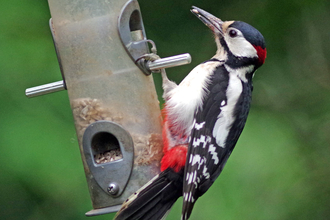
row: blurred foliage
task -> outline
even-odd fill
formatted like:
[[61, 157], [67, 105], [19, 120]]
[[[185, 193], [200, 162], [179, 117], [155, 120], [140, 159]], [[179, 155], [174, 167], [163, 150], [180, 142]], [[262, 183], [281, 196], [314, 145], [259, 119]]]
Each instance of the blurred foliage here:
[[[169, 77], [178, 82], [196, 65], [214, 55], [215, 47], [210, 31], [188, 11], [192, 5], [196, 5], [225, 20], [242, 20], [253, 25], [262, 32], [267, 42], [268, 57], [265, 64], [257, 73], [254, 79], [254, 89], [252, 109], [245, 129], [223, 173], [207, 193], [198, 201], [190, 219], [328, 219], [330, 215], [330, 145], [330, 42], [330, 2], [325, 0], [264, 0], [232, 1], [228, 0], [188, 1], [161, 1], [139, 0], [148, 37], [156, 42], [159, 53], [162, 57], [188, 52], [192, 55], [193, 61], [190, 65], [168, 69]], [[24, 95], [24, 90], [29, 87], [60, 80], [60, 73], [48, 25], [50, 15], [47, 1], [34, 0], [24, 1], [2, 1], [0, 9], [0, 96], [1, 100], [0, 177], [0, 207], [1, 219], [88, 219], [83, 214], [92, 208], [77, 143], [71, 110], [66, 91], [28, 100]], [[173, 208], [168, 219], [179, 219], [182, 199]], [[159, 96], [161, 95], [160, 76], [155, 74], [154, 78]], [[113, 214], [90, 218], [93, 219], [112, 219]]]

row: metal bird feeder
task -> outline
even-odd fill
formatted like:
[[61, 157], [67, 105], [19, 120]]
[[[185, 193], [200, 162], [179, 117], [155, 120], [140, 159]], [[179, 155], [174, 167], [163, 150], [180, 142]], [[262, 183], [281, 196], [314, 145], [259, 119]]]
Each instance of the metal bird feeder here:
[[94, 209], [85, 215], [90, 216], [118, 211], [122, 203], [132, 194], [152, 178], [159, 173], [159, 163], [162, 156], [161, 115], [155, 88], [151, 72], [164, 68], [190, 63], [190, 54], [185, 54], [162, 59], [152, 60], [147, 59], [149, 52], [148, 41], [146, 37], [139, 6], [137, 0], [105, 0], [101, 1], [87, 0], [48, 0], [52, 17], [50, 25], [63, 79], [57, 82], [27, 89], [26, 96], [32, 97], [67, 89], [74, 118], [79, 145], [92, 203]]

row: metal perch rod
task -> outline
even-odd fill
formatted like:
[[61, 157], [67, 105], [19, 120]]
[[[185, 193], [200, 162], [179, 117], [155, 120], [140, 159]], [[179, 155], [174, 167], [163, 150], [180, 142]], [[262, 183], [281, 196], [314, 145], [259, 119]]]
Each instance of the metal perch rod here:
[[[155, 71], [160, 69], [173, 67], [188, 64], [191, 62], [191, 57], [189, 53], [184, 53], [186, 54], [182, 54], [168, 57], [159, 59], [152, 62], [148, 63], [148, 66], [151, 71]], [[28, 98], [36, 97], [39, 96], [59, 91], [65, 90], [64, 81], [58, 81], [56, 82], [55, 82], [38, 86], [26, 89], [25, 93]]]

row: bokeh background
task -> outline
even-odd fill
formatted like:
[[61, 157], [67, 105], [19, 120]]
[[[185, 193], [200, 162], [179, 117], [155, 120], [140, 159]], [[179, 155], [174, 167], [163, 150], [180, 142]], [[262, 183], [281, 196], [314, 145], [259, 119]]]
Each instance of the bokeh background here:
[[[148, 38], [156, 42], [160, 56], [164, 57], [189, 52], [194, 60], [190, 65], [168, 69], [169, 78], [178, 82], [196, 65], [210, 58], [215, 52], [215, 46], [211, 32], [189, 11], [193, 4], [225, 20], [242, 20], [255, 26], [266, 37], [268, 54], [265, 65], [256, 73], [254, 80], [253, 103], [246, 127], [225, 169], [212, 187], [196, 204], [192, 214], [191, 220], [210, 219], [232, 220], [241, 219], [279, 220], [288, 219], [329, 219], [330, 213], [330, 54], [330, 2], [326, 0], [243, 0], [171, 1], [139, 0], [140, 5]], [[23, 93], [26, 88], [51, 82], [61, 80], [60, 73], [48, 25], [50, 15], [47, 0], [31, 0], [27, 1], [15, 0], [8, 1], [2, 0], [0, 10], [0, 174], [0, 219], [7, 219], [106, 219], [113, 219], [113, 214], [96, 217], [85, 217], [84, 213], [92, 208], [86, 183], [67, 94], [65, 91], [28, 100]], [[180, 198], [173, 208], [168, 219], [180, 219], [181, 200]], [[159, 96], [161, 95], [160, 76], [154, 75]]]

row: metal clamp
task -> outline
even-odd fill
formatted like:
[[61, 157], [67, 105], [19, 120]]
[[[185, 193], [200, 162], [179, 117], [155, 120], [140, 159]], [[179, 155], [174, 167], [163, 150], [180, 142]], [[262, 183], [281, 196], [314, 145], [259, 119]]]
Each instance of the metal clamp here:
[[155, 72], [161, 69], [165, 68], [169, 68], [183, 65], [188, 64], [191, 62], [191, 57], [189, 53], [184, 53], [186, 54], [182, 54], [164, 58], [154, 60], [154, 61], [147, 60], [142, 58], [143, 59], [138, 60], [137, 63], [144, 71], [143, 72], [150, 76], [151, 72]]

